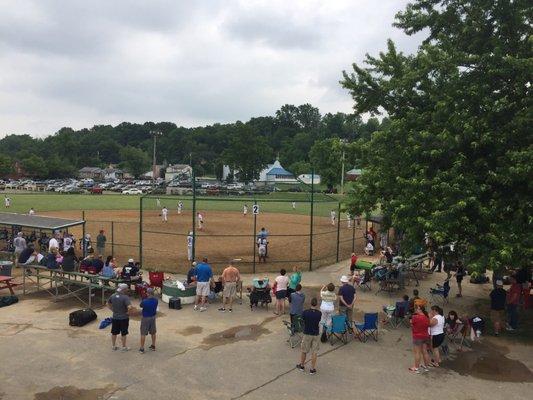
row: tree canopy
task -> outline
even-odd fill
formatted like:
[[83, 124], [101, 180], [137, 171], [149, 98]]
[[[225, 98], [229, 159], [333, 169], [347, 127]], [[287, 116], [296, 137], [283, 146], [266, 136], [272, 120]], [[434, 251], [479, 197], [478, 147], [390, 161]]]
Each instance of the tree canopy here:
[[398, 51], [392, 41], [388, 42], [386, 51], [376, 56], [367, 56], [363, 65], [354, 64], [352, 73], [344, 72], [341, 84], [349, 90], [355, 102], [355, 113], [385, 114], [390, 118], [368, 141], [360, 142], [358, 154], [364, 172], [354, 188], [347, 207], [355, 212], [369, 212], [379, 207], [391, 225], [405, 233], [405, 249], [422, 240], [427, 231], [439, 245], [456, 241], [464, 249], [471, 266], [497, 268], [507, 265], [519, 266], [529, 263], [533, 255], [532, 230], [532, 185], [533, 147], [531, 131], [532, 101], [531, 95], [532, 47], [531, 3], [524, 1], [440, 0], [416, 0], [397, 15], [395, 25], [409, 35], [422, 32], [428, 34], [415, 54], [406, 55]]
[[[32, 172], [33, 176], [41, 178], [57, 178], [73, 175], [77, 169], [87, 166], [104, 167], [110, 164], [118, 164], [136, 175], [146, 172], [151, 169], [146, 159], [151, 160], [153, 141], [151, 131], [162, 132], [157, 141], [157, 163], [193, 163], [197, 176], [207, 174], [222, 177], [222, 164], [227, 163], [241, 167], [246, 165], [245, 179], [255, 176], [265, 163], [272, 162], [277, 154], [283, 166], [295, 174], [311, 172], [309, 153], [315, 142], [332, 138], [341, 138], [351, 141], [361, 137], [370, 137], [370, 133], [379, 128], [380, 122], [372, 119], [365, 123], [358, 115], [341, 113], [321, 115], [318, 109], [309, 104], [298, 105], [284, 105], [272, 116], [253, 117], [248, 121], [188, 128], [180, 127], [173, 123], [167, 122], [136, 124], [124, 122], [116, 126], [96, 125], [89, 129], [74, 130], [66, 127], [45, 138], [33, 138], [28, 135], [9, 135], [0, 140], [0, 156], [8, 157], [11, 163], [35, 156], [44, 159], [45, 167], [40, 170], [38, 176]], [[10, 173], [11, 169], [1, 168], [0, 179]], [[123, 151], [128, 146], [139, 151], [134, 153], [130, 149]], [[136, 166], [132, 159], [140, 161]], [[340, 169], [335, 173], [340, 178]]]

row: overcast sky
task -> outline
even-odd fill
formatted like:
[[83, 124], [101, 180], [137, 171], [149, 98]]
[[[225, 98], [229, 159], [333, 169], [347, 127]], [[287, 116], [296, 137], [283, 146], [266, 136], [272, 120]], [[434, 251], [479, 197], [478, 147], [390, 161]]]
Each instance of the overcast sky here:
[[362, 60], [367, 52], [374, 54], [384, 49], [387, 38], [391, 38], [406, 52], [413, 52], [418, 44], [418, 38], [410, 38], [392, 27], [394, 14], [406, 4], [405, 0], [299, 1], [243, 1], [85, 0], [0, 0], [0, 137], [13, 133], [41, 136], [52, 134], [65, 125], [77, 129], [98, 124], [117, 124], [121, 122], [170, 121], [182, 126], [194, 126], [220, 122], [245, 121], [254, 116], [272, 115], [281, 105], [311, 103], [323, 112], [351, 111], [352, 103], [350, 96], [338, 83], [343, 69], [350, 69], [352, 62]]

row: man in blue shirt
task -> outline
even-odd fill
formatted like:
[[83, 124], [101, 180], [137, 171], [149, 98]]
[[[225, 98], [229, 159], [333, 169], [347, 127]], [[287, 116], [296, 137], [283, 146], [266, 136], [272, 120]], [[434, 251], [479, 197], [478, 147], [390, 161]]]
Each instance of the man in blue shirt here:
[[295, 367], [300, 371], [305, 372], [305, 364], [307, 353], [311, 353], [311, 368], [309, 372], [312, 375], [316, 373], [316, 367], [317, 355], [320, 343], [319, 332], [319, 326], [322, 314], [317, 308], [318, 301], [315, 297], [311, 301], [311, 308], [304, 311], [302, 315], [302, 318], [304, 322], [304, 335], [301, 346], [302, 350], [300, 363]]
[[198, 305], [200, 305], [199, 310], [202, 312], [208, 310], [205, 306], [207, 298], [210, 292], [210, 286], [213, 275], [212, 270], [210, 266], [207, 262], [207, 258], [203, 258], [203, 261], [196, 266], [196, 279], [197, 283], [196, 288], [196, 299], [195, 303], [194, 310], [198, 310]]
[[349, 283], [349, 280], [347, 276], [343, 275], [340, 280], [342, 285], [339, 289], [338, 293], [339, 305], [339, 313], [345, 314], [350, 325], [353, 318], [353, 307], [355, 300], [356, 291], [353, 285]]
[[158, 303], [158, 301], [153, 295], [154, 292], [152, 288], [148, 288], [147, 293], [148, 297], [142, 300], [140, 304], [142, 311], [142, 315], [140, 329], [141, 336], [140, 341], [140, 347], [139, 352], [144, 354], [144, 346], [146, 337], [149, 333], [151, 336], [152, 343], [149, 349], [155, 352], [156, 335], [156, 318]]

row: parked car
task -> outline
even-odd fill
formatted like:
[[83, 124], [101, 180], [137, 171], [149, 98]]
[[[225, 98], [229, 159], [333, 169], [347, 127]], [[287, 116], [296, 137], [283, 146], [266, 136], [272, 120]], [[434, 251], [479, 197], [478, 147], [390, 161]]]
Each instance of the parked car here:
[[122, 194], [131, 195], [136, 195], [144, 193], [142, 191], [142, 190], [135, 188], [131, 188], [122, 191]]
[[103, 190], [105, 190], [101, 187], [93, 187], [90, 189], [90, 193], [93, 194], [103, 194]]

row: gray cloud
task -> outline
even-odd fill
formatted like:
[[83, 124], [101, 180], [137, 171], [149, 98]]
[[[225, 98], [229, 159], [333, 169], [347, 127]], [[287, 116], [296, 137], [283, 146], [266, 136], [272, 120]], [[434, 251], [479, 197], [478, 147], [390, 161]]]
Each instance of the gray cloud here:
[[50, 134], [67, 125], [77, 129], [98, 124], [115, 124], [124, 121], [137, 122], [165, 120], [186, 126], [248, 119], [260, 115], [272, 115], [280, 105], [310, 103], [320, 108], [322, 112], [351, 111], [351, 98], [338, 84], [343, 69], [349, 69], [353, 61], [360, 62], [367, 51], [373, 54], [384, 49], [386, 39], [391, 36], [406, 52], [415, 50], [419, 38], [409, 38], [391, 27], [393, 16], [408, 0], [384, 0], [378, 3], [370, 0], [325, 2], [317, 1], [224, 1], [184, 2], [155, 0], [149, 1], [106, 1], [0, 0], [0, 137], [11, 133]]

